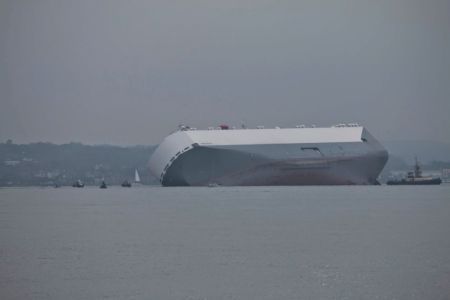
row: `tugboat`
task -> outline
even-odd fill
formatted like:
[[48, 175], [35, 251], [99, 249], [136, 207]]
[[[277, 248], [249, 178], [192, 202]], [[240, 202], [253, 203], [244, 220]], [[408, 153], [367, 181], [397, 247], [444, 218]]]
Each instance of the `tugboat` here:
[[133, 185], [127, 180], [126, 180], [120, 185], [123, 187], [130, 187]]
[[426, 177], [422, 176], [422, 172], [416, 156], [415, 160], [415, 164], [414, 171], [411, 171], [407, 173], [407, 177], [400, 180], [391, 180], [387, 181], [387, 185], [440, 185], [442, 181], [441, 178], [428, 176]]
[[107, 187], [106, 182], [103, 180], [100, 186], [100, 189], [106, 189]]
[[83, 188], [84, 187], [84, 183], [80, 180], [78, 180], [74, 183], [73, 183], [72, 187], [81, 188]]

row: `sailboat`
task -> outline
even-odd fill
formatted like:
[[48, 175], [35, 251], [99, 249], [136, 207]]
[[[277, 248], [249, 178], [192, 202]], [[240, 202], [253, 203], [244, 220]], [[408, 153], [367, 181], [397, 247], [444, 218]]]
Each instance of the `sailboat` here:
[[141, 182], [139, 174], [136, 168], [135, 171], [134, 185], [141, 185]]

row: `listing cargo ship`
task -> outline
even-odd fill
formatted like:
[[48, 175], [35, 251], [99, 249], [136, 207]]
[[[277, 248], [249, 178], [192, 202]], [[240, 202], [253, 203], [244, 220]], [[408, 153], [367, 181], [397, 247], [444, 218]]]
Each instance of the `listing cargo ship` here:
[[379, 184], [377, 178], [387, 161], [388, 154], [384, 147], [362, 126], [354, 123], [321, 128], [301, 125], [294, 128], [265, 128], [261, 125], [254, 129], [237, 129], [224, 125], [206, 130], [200, 130], [180, 125], [179, 130], [166, 137], [151, 156], [149, 163], [150, 170], [159, 180], [163, 186], [255, 186], [278, 185], [372, 185]]
[[415, 161], [414, 171], [411, 171], [407, 173], [407, 177], [399, 180], [393, 179], [395, 180], [389, 180], [385, 183], [388, 185], [440, 185], [442, 182], [441, 178], [437, 177], [425, 176], [422, 175], [422, 171], [416, 156]]

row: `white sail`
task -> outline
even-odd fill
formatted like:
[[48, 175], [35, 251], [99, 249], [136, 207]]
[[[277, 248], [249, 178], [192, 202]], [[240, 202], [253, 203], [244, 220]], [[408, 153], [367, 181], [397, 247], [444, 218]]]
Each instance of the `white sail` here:
[[137, 169], [135, 169], [135, 180], [134, 178], [135, 183], [140, 183], [140, 179]]

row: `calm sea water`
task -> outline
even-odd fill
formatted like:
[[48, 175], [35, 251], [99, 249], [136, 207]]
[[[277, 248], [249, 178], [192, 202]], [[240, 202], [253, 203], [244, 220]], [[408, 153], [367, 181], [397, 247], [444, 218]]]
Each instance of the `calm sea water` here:
[[391, 187], [385, 186], [323, 187], [177, 188], [143, 187], [139, 188], [78, 189], [70, 188], [15, 188], [0, 189], [0, 299], [261, 299], [450, 299], [450, 185], [424, 187]]

